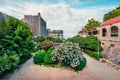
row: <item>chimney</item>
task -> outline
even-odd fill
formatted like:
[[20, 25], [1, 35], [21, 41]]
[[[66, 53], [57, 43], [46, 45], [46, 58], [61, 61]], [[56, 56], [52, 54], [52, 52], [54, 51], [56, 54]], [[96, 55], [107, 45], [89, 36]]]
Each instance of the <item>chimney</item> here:
[[41, 16], [40, 12], [39, 14], [38, 12], [38, 16]]

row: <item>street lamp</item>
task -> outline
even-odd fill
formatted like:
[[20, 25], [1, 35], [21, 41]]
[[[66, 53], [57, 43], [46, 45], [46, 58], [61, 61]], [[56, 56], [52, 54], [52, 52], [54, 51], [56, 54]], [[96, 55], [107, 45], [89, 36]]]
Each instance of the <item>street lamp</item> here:
[[98, 61], [99, 59], [99, 53], [100, 55], [99, 50], [99, 38], [98, 41]]

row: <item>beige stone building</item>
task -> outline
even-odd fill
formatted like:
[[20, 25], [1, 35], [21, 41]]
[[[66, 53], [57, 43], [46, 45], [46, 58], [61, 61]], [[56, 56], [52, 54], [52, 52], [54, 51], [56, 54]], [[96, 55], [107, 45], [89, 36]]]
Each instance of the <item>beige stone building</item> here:
[[48, 36], [51, 37], [63, 39], [63, 30], [54, 30], [48, 29]]
[[85, 37], [89, 35], [92, 35], [97, 36], [98, 34], [98, 28], [85, 29], [83, 28], [82, 30], [78, 32], [79, 35], [83, 37]]
[[103, 47], [103, 51], [101, 53], [103, 54], [104, 58], [105, 58], [115, 63], [116, 64], [120, 65], [120, 16], [113, 18], [101, 23], [101, 25], [97, 28], [93, 30], [93, 29], [88, 30], [82, 29], [79, 33], [80, 36], [84, 36], [93, 35], [97, 36], [98, 38], [101, 42], [101, 46]]
[[36, 37], [40, 36], [47, 37], [47, 32], [46, 25], [46, 21], [42, 18], [40, 13], [37, 14], [39, 15], [24, 15], [24, 17], [23, 21], [27, 23], [30, 27], [30, 28], [34, 35], [34, 37]]
[[101, 42], [102, 48], [103, 46], [103, 51], [102, 52], [105, 58], [106, 58], [115, 63], [120, 65], [120, 16], [113, 18], [106, 21], [102, 23], [101, 24], [99, 28], [99, 32], [98, 37]]

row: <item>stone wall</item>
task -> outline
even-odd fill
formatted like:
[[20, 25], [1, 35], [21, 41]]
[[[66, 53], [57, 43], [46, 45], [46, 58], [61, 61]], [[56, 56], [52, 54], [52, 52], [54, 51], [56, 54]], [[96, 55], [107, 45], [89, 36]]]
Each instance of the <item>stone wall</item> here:
[[[103, 57], [111, 61], [116, 64], [120, 65], [120, 22], [116, 22], [118, 23], [109, 24], [111, 25], [100, 26], [98, 30], [99, 32], [99, 34], [97, 36], [101, 42], [102, 48], [103, 46], [103, 51], [101, 53], [105, 56]], [[111, 36], [111, 27], [112, 27], [115, 26], [118, 28], [118, 36]], [[104, 27], [106, 30], [106, 36], [103, 35], [103, 31]], [[117, 32], [116, 30], [115, 32]]]
[[111, 61], [116, 64], [120, 65], [120, 42], [110, 41], [101, 41], [101, 44], [103, 48], [103, 51], [101, 53], [103, 54], [104, 58], [105, 58]]

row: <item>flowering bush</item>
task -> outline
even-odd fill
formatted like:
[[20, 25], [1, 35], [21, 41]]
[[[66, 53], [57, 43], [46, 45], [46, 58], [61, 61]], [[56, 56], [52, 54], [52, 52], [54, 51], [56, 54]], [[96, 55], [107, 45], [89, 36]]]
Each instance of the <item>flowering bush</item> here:
[[[61, 63], [72, 67], [73, 68], [74, 68], [80, 65], [81, 64], [81, 60], [82, 62], [84, 58], [82, 54], [81, 49], [78, 44], [73, 43], [69, 42], [64, 42], [66, 43], [62, 43], [57, 47], [55, 49], [52, 53], [53, 55], [53, 59], [52, 57], [53, 61], [57, 61]], [[85, 64], [86, 66], [86, 63]]]
[[53, 42], [47, 39], [41, 43], [40, 46], [37, 47], [40, 47], [45, 50], [46, 50], [53, 46]]

